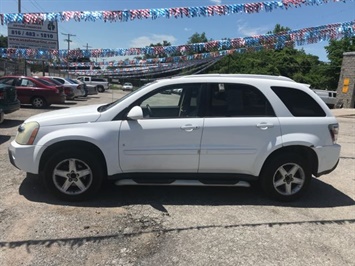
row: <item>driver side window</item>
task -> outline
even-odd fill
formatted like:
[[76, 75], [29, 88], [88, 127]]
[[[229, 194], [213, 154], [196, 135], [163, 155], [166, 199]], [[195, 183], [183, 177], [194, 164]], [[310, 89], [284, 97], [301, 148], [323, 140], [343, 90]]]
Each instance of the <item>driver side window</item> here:
[[198, 111], [198, 105], [202, 84], [179, 84], [175, 85], [171, 85], [160, 89], [154, 94], [145, 99], [141, 102], [140, 106], [143, 110], [144, 117], [150, 119], [169, 118], [192, 117], [197, 117]]

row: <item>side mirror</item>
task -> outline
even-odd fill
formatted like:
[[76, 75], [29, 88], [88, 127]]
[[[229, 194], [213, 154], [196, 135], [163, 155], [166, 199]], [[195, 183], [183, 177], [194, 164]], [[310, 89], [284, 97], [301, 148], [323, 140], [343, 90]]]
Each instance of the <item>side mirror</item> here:
[[128, 118], [132, 120], [136, 120], [143, 119], [143, 111], [141, 107], [139, 106], [135, 106], [128, 112], [127, 117]]

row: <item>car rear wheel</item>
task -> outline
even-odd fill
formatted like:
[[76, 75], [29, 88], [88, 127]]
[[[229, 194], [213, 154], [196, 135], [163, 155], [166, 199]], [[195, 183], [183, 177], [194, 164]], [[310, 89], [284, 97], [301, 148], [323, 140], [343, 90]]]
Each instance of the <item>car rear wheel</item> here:
[[36, 96], [32, 98], [31, 103], [34, 108], [43, 108], [47, 106], [47, 103], [44, 98]]
[[296, 199], [300, 197], [306, 190], [309, 186], [311, 179], [312, 175], [310, 170], [307, 164], [300, 156], [292, 154], [281, 154], [270, 159], [265, 167], [262, 172], [260, 178], [261, 185], [266, 194], [271, 197], [277, 200], [282, 201], [291, 201]]
[[93, 154], [75, 150], [64, 150], [53, 155], [46, 163], [42, 178], [47, 188], [56, 196], [61, 199], [72, 201], [78, 201], [87, 199], [95, 194], [101, 187], [103, 179], [103, 172], [102, 167]]

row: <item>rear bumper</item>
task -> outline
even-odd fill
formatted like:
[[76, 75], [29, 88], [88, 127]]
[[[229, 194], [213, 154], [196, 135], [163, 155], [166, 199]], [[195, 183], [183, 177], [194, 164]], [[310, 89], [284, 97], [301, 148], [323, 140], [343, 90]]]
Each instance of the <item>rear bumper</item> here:
[[316, 177], [320, 177], [320, 176], [328, 174], [335, 170], [337, 168], [339, 161], [339, 159], [334, 166], [330, 169], [319, 173], [317, 173]]
[[4, 113], [2, 109], [0, 109], [0, 125], [4, 120]]
[[56, 97], [52, 97], [47, 99], [48, 103], [51, 104], [60, 104], [65, 103], [66, 97], [67, 96], [63, 93], [64, 94], [59, 95]]
[[1, 105], [1, 109], [2, 109], [4, 114], [6, 114], [14, 112], [20, 109], [21, 105], [20, 101], [18, 100], [17, 100], [13, 102], [8, 104]]
[[335, 170], [337, 166], [339, 161], [340, 155], [341, 146], [337, 144], [333, 144], [335, 145], [318, 147], [314, 148], [314, 149], [318, 157], [318, 170], [316, 176], [318, 177], [322, 175], [327, 174]]

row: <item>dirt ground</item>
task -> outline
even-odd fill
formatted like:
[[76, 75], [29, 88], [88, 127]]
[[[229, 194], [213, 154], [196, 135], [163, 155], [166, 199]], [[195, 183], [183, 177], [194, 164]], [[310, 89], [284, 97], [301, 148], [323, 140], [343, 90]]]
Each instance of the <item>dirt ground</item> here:
[[268, 200], [258, 188], [164, 187], [118, 187], [106, 185], [95, 199], [79, 203], [72, 203], [59, 201], [48, 194], [36, 178], [17, 169], [10, 164], [7, 153], [7, 148], [10, 142], [15, 136], [17, 127], [28, 117], [40, 112], [110, 101], [121, 97], [125, 93], [108, 91], [88, 98], [68, 102], [64, 105], [51, 106], [48, 110], [36, 110], [25, 106], [19, 111], [5, 116], [5, 120], [0, 127], [0, 265], [8, 266], [29, 265], [190, 265], [355, 265], [355, 109], [339, 109], [333, 110], [340, 124], [339, 142], [342, 146], [341, 159], [338, 168], [332, 173], [313, 180], [308, 194], [298, 201], [286, 204]]

